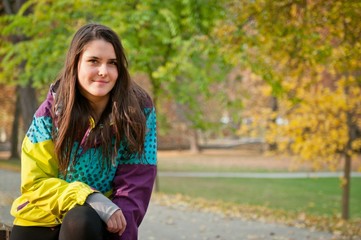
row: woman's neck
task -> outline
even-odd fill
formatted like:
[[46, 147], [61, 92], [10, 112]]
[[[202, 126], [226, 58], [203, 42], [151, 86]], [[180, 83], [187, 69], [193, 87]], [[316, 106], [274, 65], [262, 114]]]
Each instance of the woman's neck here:
[[110, 98], [102, 98], [102, 99], [97, 101], [97, 100], [90, 101], [90, 104], [93, 110], [95, 115], [94, 118], [96, 119], [94, 119], [96, 123], [98, 122], [108, 103], [109, 99]]

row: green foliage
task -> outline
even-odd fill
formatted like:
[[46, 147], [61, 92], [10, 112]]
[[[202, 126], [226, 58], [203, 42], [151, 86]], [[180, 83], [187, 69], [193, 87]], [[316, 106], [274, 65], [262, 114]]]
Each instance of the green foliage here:
[[[1, 16], [1, 28], [2, 43], [0, 47], [3, 60], [0, 65], [1, 69], [0, 81], [15, 84], [25, 84], [29, 82], [33, 82], [34, 86], [39, 87], [54, 80], [62, 65], [66, 49], [70, 39], [76, 27], [85, 22], [91, 17], [91, 11], [92, 1], [76, 1], [72, 2], [66, 1], [28, 1], [22, 7], [16, 15], [9, 15]], [[22, 64], [26, 66], [18, 68]], [[31, 11], [30, 15], [25, 13]]]
[[[209, 87], [211, 83], [223, 79], [229, 67], [220, 68], [214, 71], [214, 66], [226, 66], [220, 56], [215, 52], [217, 48], [209, 36], [211, 30], [217, 19], [221, 17], [222, 5], [218, 0], [204, 5], [199, 1], [186, 0], [180, 1], [159, 1], [150, 0], [138, 2], [134, 4], [124, 4], [122, 7], [124, 15], [115, 17], [113, 21], [118, 21], [125, 25], [120, 31], [125, 47], [128, 51], [132, 72], [144, 72], [151, 81], [154, 99], [158, 105], [158, 98], [172, 98], [183, 109], [189, 126], [193, 128], [205, 129], [208, 121], [204, 116], [200, 101], [206, 99], [209, 95]], [[117, 24], [111, 23], [112, 26]]]
[[217, 53], [217, 47], [209, 36], [216, 21], [222, 17], [223, 12], [222, 1], [204, 1], [189, 0], [167, 1], [156, 0], [130, 1], [78, 0], [74, 1], [60, 0], [29, 0], [22, 7], [16, 15], [5, 15], [0, 17], [0, 32], [1, 36], [0, 49], [0, 56], [2, 60], [0, 67], [0, 81], [9, 84], [24, 84], [32, 82], [35, 87], [40, 87], [54, 81], [63, 63], [66, 50], [72, 35], [79, 26], [89, 22], [98, 22], [109, 26], [120, 34], [130, 62], [130, 68], [133, 73], [145, 73], [150, 80], [155, 101], [161, 97], [172, 96], [176, 102], [186, 106], [189, 111], [187, 117], [193, 127], [201, 128], [204, 120], [199, 100], [209, 96], [209, 85], [213, 82], [223, 79], [228, 69], [222, 59]]

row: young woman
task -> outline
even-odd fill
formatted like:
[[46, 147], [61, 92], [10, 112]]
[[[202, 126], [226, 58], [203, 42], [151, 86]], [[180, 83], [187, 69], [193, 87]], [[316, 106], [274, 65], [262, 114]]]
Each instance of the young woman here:
[[51, 87], [46, 99], [39, 108], [27, 133], [22, 146], [21, 196], [15, 200], [10, 213], [15, 217], [11, 240], [46, 240], [59, 239], [63, 240], [120, 239], [137, 240], [138, 228], [147, 210], [156, 174], [156, 153], [157, 149], [155, 109], [150, 98], [145, 91], [132, 81], [127, 70], [127, 62], [122, 45], [117, 35], [108, 27], [97, 24], [86, 24], [75, 33], [66, 57], [65, 65], [56, 82]]

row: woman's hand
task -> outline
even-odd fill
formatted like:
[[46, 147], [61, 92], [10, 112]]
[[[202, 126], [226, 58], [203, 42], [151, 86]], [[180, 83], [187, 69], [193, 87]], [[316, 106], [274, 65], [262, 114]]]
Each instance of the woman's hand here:
[[108, 231], [114, 233], [118, 233], [120, 237], [124, 231], [126, 227], [126, 221], [124, 216], [121, 210], [119, 209], [111, 215], [111, 216], [107, 222], [107, 229]]

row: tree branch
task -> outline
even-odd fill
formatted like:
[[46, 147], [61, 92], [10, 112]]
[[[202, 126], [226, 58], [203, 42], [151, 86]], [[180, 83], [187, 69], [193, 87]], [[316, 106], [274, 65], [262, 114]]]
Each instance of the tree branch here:
[[6, 14], [10, 14], [9, 15], [13, 14], [13, 10], [12, 10], [9, 0], [4, 0], [2, 1], [5, 9]]

